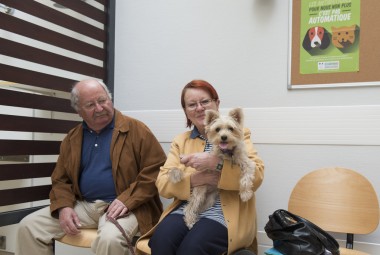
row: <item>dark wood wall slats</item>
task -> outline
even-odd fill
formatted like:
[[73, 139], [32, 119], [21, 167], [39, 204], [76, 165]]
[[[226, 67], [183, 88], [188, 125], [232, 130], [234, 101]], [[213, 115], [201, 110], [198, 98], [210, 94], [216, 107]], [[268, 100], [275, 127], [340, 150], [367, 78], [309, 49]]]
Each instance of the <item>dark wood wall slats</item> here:
[[97, 2], [103, 4], [101, 5], [106, 5], [106, 0], [94, 0]]
[[40, 118], [19, 116], [7, 115], [0, 114], [0, 130], [11, 131], [35, 132], [48, 133], [66, 133], [80, 122], [77, 121], [63, 120], [58, 119], [54, 119]]
[[[7, 206], [7, 211], [0, 212], [0, 227], [17, 223], [26, 215], [42, 207], [31, 203], [44, 200], [42, 204], [47, 203], [51, 186], [47, 179], [54, 169], [59, 152], [62, 138], [71, 129], [80, 123], [75, 116], [66, 113], [75, 113], [70, 105], [69, 94], [73, 86], [79, 79], [96, 78], [105, 82], [113, 93], [113, 78], [114, 30], [115, 3], [107, 0], [95, 0], [96, 2], [58, 0], [50, 1], [48, 5], [41, 4], [40, 1], [24, 0], [0, 0], [0, 3], [16, 10], [8, 15], [0, 11], [0, 29], [5, 32], [0, 37], [0, 55], [11, 60], [0, 64], [0, 161], [0, 181], [4, 181], [11, 186], [0, 190], [0, 206]], [[46, 21], [41, 23], [28, 18], [35, 17]], [[103, 3], [103, 8], [92, 7]], [[53, 24], [62, 28], [57, 28], [48, 24]], [[28, 179], [39, 180], [34, 183]], [[48, 47], [40, 46], [48, 43]], [[64, 5], [61, 10], [59, 5]], [[77, 57], [79, 53], [82, 57]]]
[[59, 0], [55, 0], [55, 2], [73, 10], [84, 15], [93, 19], [103, 24], [106, 24], [106, 17], [104, 14], [104, 12], [81, 1], [75, 1]]
[[6, 156], [9, 155], [58, 155], [61, 141], [52, 141], [30, 140], [0, 140], [0, 155]]
[[21, 92], [17, 91], [7, 90], [2, 90], [0, 94], [0, 105], [29, 108], [34, 109], [62, 112], [75, 113], [75, 110], [71, 107], [69, 99], [57, 98], [41, 95]]
[[60, 77], [44, 73], [29, 70], [21, 68], [3, 64], [0, 63], [1, 77], [2, 80], [8, 81], [16, 83], [32, 85], [37, 86], [43, 88], [51, 89], [65, 92], [69, 92], [76, 81], [71, 79], [65, 78]]
[[57, 68], [64, 70], [83, 74], [84, 75], [100, 78], [103, 78], [105, 75], [105, 71], [103, 67], [97, 66], [71, 58], [67, 57], [40, 49], [23, 44], [11, 41], [6, 39], [0, 38], [0, 54], [17, 58], [32, 62]]
[[[105, 30], [98, 28], [78, 19], [71, 17], [60, 12], [56, 10], [32, 0], [15, 1], [13, 0], [2, 0], [2, 3], [10, 7], [14, 8], [42, 19], [85, 35], [99, 41], [105, 41], [106, 37]], [[85, 7], [87, 13], [92, 13], [93, 7], [84, 3], [81, 3], [81, 8]], [[72, 1], [80, 3], [82, 1]], [[104, 15], [100, 10], [100, 15]]]
[[40, 185], [42, 186], [37, 186], [21, 188], [10, 189], [4, 190], [0, 190], [0, 197], [3, 199], [0, 199], [0, 206], [9, 205], [19, 204], [21, 203], [37, 201], [48, 199], [51, 188], [51, 185]]
[[59, 47], [91, 57], [100, 60], [105, 61], [106, 53], [103, 49], [68, 36], [62, 34], [25, 21], [9, 15], [0, 12], [0, 28], [15, 33]]
[[53, 170], [55, 166], [55, 163], [36, 163], [28, 164], [30, 163], [27, 163], [23, 164], [10, 164], [0, 165], [0, 181], [9, 180], [15, 180], [33, 178], [50, 177]]

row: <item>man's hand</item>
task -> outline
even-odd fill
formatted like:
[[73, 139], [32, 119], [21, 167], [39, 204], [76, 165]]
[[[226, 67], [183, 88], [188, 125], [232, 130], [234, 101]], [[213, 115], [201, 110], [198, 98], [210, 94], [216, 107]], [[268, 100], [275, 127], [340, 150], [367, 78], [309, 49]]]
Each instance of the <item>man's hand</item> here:
[[59, 210], [59, 222], [62, 229], [66, 234], [73, 235], [80, 233], [79, 227], [81, 226], [80, 221], [76, 213], [72, 208], [68, 207], [64, 207]]
[[117, 217], [125, 214], [129, 211], [128, 209], [120, 200], [116, 199], [110, 204], [110, 205], [107, 210], [107, 212], [106, 212], [108, 217], [111, 217], [115, 219]]

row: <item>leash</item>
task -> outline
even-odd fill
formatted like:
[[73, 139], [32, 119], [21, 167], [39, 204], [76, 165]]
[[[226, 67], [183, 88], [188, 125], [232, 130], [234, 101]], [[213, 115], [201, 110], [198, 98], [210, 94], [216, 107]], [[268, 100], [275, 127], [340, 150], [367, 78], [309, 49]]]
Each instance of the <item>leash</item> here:
[[130, 214], [128, 213], [123, 215], [122, 215], [115, 217], [117, 218], [108, 217], [108, 215], [106, 215], [106, 219], [112, 222], [119, 230], [121, 232], [127, 243], [128, 248], [130, 251], [132, 255], [135, 255], [135, 251], [131, 241], [128, 237], [125, 231], [122, 226], [121, 226], [117, 220], [118, 219], [126, 217]]

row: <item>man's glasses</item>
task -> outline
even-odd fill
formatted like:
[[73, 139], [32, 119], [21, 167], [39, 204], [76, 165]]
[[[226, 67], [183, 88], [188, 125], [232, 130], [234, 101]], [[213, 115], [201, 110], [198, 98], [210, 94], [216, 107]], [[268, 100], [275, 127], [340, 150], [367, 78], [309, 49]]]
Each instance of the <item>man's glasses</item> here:
[[100, 98], [96, 101], [92, 102], [88, 102], [81, 106], [86, 110], [91, 111], [95, 109], [97, 105], [99, 105], [103, 107], [108, 102], [108, 98]]
[[193, 102], [186, 105], [186, 107], [188, 110], [195, 111], [198, 105], [201, 105], [201, 107], [205, 108], [211, 105], [212, 101], [215, 101], [215, 99], [205, 99], [197, 102]]

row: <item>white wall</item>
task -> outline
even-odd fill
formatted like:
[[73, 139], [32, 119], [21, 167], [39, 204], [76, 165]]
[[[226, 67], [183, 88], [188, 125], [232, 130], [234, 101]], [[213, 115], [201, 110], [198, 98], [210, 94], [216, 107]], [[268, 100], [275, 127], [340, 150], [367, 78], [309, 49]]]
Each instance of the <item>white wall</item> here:
[[[222, 111], [237, 106], [245, 107], [246, 125], [254, 131], [252, 139], [266, 165], [265, 181], [257, 193], [257, 201], [260, 253], [271, 243], [263, 230], [268, 215], [278, 208], [286, 208], [291, 189], [301, 176], [319, 167], [340, 166], [354, 169], [366, 176], [380, 195], [380, 179], [378, 157], [380, 153], [380, 86], [287, 90], [288, 73], [289, 25], [289, 0], [156, 0], [152, 1], [118, 0], [116, 4], [116, 39], [115, 104], [118, 109], [147, 123], [167, 150], [173, 136], [184, 130], [185, 120], [180, 107], [180, 93], [183, 86], [192, 79], [205, 79], [215, 86], [221, 98]], [[372, 254], [380, 254], [380, 229], [369, 235], [356, 236], [357, 247]]]

